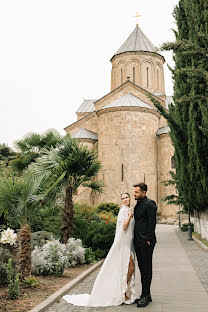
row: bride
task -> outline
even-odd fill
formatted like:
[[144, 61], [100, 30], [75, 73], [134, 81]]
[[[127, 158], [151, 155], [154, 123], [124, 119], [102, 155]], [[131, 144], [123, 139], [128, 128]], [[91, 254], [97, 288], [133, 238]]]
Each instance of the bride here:
[[104, 306], [116, 306], [124, 303], [129, 304], [133, 303], [138, 296], [138, 291], [134, 281], [139, 279], [134, 277], [138, 272], [137, 265], [135, 265], [136, 258], [133, 243], [134, 222], [132, 209], [130, 207], [130, 195], [124, 192], [121, 196], [122, 206], [119, 212], [117, 219], [115, 238], [112, 246], [99, 272], [94, 284], [91, 294], [70, 295], [66, 295], [62, 298], [73, 305], [95, 307]]

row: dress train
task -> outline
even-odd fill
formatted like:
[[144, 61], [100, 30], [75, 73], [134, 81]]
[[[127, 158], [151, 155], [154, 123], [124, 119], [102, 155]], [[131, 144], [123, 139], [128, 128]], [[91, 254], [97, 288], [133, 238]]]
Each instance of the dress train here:
[[[139, 280], [138, 271], [138, 267], [133, 242], [134, 219], [132, 217], [128, 227], [124, 232], [123, 225], [128, 215], [128, 207], [123, 205], [119, 212], [117, 220], [115, 238], [112, 246], [97, 276], [91, 294], [65, 295], [63, 299], [72, 304], [78, 306], [88, 306], [92, 307], [107, 306], [116, 306], [125, 302], [125, 292], [129, 300], [125, 303], [129, 304], [134, 302], [139, 295], [139, 285], [135, 282]], [[134, 271], [128, 283], [127, 282], [127, 278], [129, 266], [130, 256], [131, 254], [134, 262]]]

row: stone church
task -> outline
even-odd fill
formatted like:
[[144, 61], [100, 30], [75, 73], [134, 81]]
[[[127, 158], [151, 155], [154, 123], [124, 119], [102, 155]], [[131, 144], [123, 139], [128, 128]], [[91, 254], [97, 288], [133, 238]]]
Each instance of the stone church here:
[[85, 100], [76, 111], [77, 121], [65, 128], [66, 132], [70, 134], [91, 149], [95, 150], [102, 165], [98, 179], [104, 182], [104, 193], [100, 195], [93, 195], [88, 191], [79, 190], [77, 200], [88, 200], [95, 204], [102, 202], [115, 202], [120, 204], [120, 194], [125, 191], [130, 193], [134, 205], [133, 186], [136, 182], [145, 182], [148, 186], [148, 196], [156, 201], [158, 208], [158, 214], [161, 218], [170, 219], [176, 218], [177, 207], [160, 201], [162, 197], [175, 193], [174, 187], [163, 186], [162, 182], [170, 178], [169, 170], [174, 170], [174, 149], [170, 140], [169, 131], [166, 121], [161, 115], [148, 97], [148, 93], [156, 99], [167, 109], [172, 98], [165, 95], [164, 74], [163, 67], [165, 60], [137, 24], [134, 30], [110, 60], [112, 64], [111, 79], [111, 91], [99, 99], [93, 99]]

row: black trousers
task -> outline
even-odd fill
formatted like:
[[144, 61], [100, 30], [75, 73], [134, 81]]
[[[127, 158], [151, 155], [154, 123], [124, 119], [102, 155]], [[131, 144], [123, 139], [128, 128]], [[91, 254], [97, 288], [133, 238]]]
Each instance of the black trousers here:
[[137, 258], [138, 264], [140, 271], [141, 276], [142, 292], [142, 296], [146, 297], [150, 295], [150, 289], [152, 278], [152, 260], [153, 252], [155, 245], [156, 244], [152, 244], [150, 247], [147, 243], [143, 246], [135, 246], [135, 250]]

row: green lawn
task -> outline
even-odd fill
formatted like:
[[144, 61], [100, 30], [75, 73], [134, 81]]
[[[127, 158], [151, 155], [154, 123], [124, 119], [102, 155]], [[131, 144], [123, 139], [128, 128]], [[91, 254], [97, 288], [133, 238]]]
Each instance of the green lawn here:
[[195, 237], [201, 241], [202, 243], [208, 247], [208, 240], [204, 239], [202, 239], [201, 235], [195, 232], [193, 234], [194, 238]]

